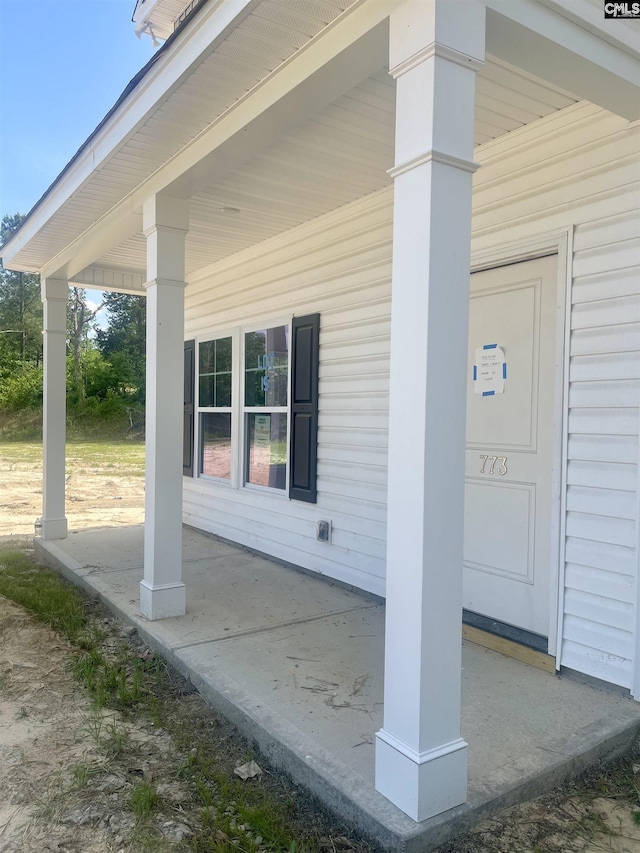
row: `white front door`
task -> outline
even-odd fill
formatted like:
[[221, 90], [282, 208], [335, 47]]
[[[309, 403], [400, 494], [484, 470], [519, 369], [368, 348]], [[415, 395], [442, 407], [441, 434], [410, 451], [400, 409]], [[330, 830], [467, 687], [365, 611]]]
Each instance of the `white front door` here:
[[464, 608], [543, 636], [549, 636], [550, 571], [556, 569], [551, 550], [553, 425], [556, 348], [556, 300], [557, 256], [552, 256], [475, 273], [471, 276], [466, 468], [464, 562]]

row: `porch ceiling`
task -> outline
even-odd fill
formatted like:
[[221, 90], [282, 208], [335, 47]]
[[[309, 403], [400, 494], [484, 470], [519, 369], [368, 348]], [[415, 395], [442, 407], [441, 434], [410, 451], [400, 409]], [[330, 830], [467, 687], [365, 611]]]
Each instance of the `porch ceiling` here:
[[[315, 115], [294, 132], [285, 135], [236, 169], [197, 192], [190, 200], [190, 230], [187, 240], [187, 273], [189, 277], [218, 260], [390, 184], [387, 172], [393, 165], [394, 145], [395, 84], [385, 69], [381, 69]], [[490, 56], [478, 77], [476, 101], [475, 138], [477, 146], [576, 102], [576, 98]], [[145, 240], [140, 232], [104, 255], [97, 263], [101, 268], [145, 271]], [[223, 208], [234, 208], [240, 212], [228, 212]]]

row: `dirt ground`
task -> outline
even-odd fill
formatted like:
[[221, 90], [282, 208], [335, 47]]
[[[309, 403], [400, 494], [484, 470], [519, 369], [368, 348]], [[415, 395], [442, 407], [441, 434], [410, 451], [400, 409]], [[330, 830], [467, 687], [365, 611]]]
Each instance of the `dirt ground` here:
[[[75, 682], [68, 668], [73, 648], [17, 606], [0, 596], [0, 853], [158, 853], [191, 849], [190, 841], [198, 832], [198, 813], [176, 770], [185, 762], [184, 748], [176, 745], [169, 734], [147, 720], [130, 720], [115, 711], [95, 711], [86, 692]], [[631, 756], [606, 775], [594, 774], [590, 780], [507, 810], [480, 824], [473, 833], [440, 848], [443, 853], [640, 853], [640, 764]], [[73, 529], [139, 523], [143, 520], [143, 481], [140, 475], [140, 461], [102, 455], [101, 465], [85, 450], [70, 457], [67, 472], [69, 526]], [[40, 463], [27, 453], [8, 451], [0, 446], [0, 546], [26, 543], [41, 509]], [[243, 762], [242, 743], [224, 722], [208, 720], [209, 711], [197, 696], [182, 696], [178, 690], [176, 698], [187, 711], [184, 726], [193, 725], [194, 736], [209, 727], [217, 745], [225, 743], [225, 762]], [[309, 825], [309, 838], [324, 837], [326, 851], [363, 853], [374, 848], [326, 822], [310, 801], [300, 818]], [[139, 822], [131, 807], [132, 791], [138, 779], [152, 780], [161, 802], [153, 817], [153, 846], [139, 840]], [[106, 617], [113, 642], [135, 642], [130, 629]], [[295, 796], [295, 787], [283, 781], [287, 797]], [[252, 834], [239, 823], [246, 839]], [[228, 850], [226, 836], [219, 849]], [[233, 848], [245, 849], [240, 839]]]
[[67, 643], [39, 624], [21, 608], [0, 597], [0, 768], [0, 852], [5, 853], [32, 853], [50, 851], [76, 851], [86, 853], [104, 853], [115, 849], [102, 828], [94, 826], [92, 820], [75, 822], [71, 811], [64, 815], [59, 795], [63, 791], [70, 806], [75, 794], [74, 768], [84, 762], [98, 769], [101, 759], [97, 745], [90, 735], [91, 703], [70, 674], [67, 664], [72, 650]]
[[[67, 516], [70, 530], [136, 524], [144, 521], [144, 447], [139, 444], [106, 445], [86, 443], [69, 445], [67, 449], [66, 478]], [[42, 514], [42, 465], [40, 448], [33, 444], [18, 442], [0, 444], [0, 537], [34, 534], [34, 523]]]

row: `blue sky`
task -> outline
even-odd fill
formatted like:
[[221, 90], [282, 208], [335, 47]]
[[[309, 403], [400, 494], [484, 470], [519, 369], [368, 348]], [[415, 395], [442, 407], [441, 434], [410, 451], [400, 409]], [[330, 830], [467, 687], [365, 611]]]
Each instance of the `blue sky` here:
[[129, 81], [156, 51], [149, 36], [137, 39], [131, 19], [136, 0], [0, 0], [0, 215], [28, 212], [109, 110]]

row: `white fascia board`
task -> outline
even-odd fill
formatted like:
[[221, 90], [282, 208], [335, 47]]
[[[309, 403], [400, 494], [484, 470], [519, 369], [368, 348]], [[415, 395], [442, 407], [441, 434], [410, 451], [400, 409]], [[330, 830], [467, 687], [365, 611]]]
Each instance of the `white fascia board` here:
[[632, 56], [638, 57], [640, 46], [637, 20], [628, 19], [605, 19], [603, 14], [604, 2], [595, 4], [581, 0], [537, 0], [538, 4], [545, 6], [561, 16], [585, 29], [616, 48], [627, 52]]
[[187, 26], [184, 31], [178, 31], [175, 39], [162, 48], [162, 54], [123, 101], [88, 140], [36, 205], [14, 237], [3, 247], [3, 264], [10, 269], [12, 261], [59, 209], [105, 161], [181, 83], [195, 65], [202, 61], [257, 4], [260, 0], [212, 0], [200, 9], [197, 19], [198, 26]]
[[485, 0], [487, 8], [487, 52], [554, 84], [559, 87], [625, 118], [631, 122], [640, 118], [640, 52], [624, 41], [615, 39], [609, 32], [604, 33], [589, 20], [580, 16], [581, 4], [572, 4], [561, 14], [557, 3], [547, 0]]
[[[316, 105], [311, 97], [306, 104], [296, 99], [296, 90], [317, 72], [326, 69], [325, 79], [333, 76], [329, 64], [358, 40], [366, 36], [387, 18], [396, 0], [357, 0], [344, 13], [307, 44], [261, 81], [209, 127], [158, 170], [142, 185], [132, 192], [73, 243], [62, 251], [45, 266], [46, 273], [70, 276], [102, 255], [109, 248], [104, 242], [105, 236], [125, 215], [130, 216], [141, 210], [146, 199], [165, 190], [171, 185], [170, 195], [188, 197], [191, 181], [185, 179], [183, 187], [180, 180], [215, 151], [220, 150], [221, 158], [237, 156], [244, 151], [252, 133], [244, 133], [262, 116], [267, 128], [272, 121], [283, 122], [294, 112], [301, 122], [308, 107]], [[354, 85], [345, 70], [342, 89], [334, 89], [330, 99], [334, 99], [343, 91]], [[102, 251], [89, 256], [96, 241], [103, 245]], [[241, 139], [237, 152], [233, 152], [235, 136]], [[293, 111], [291, 105], [295, 100], [297, 104]]]

